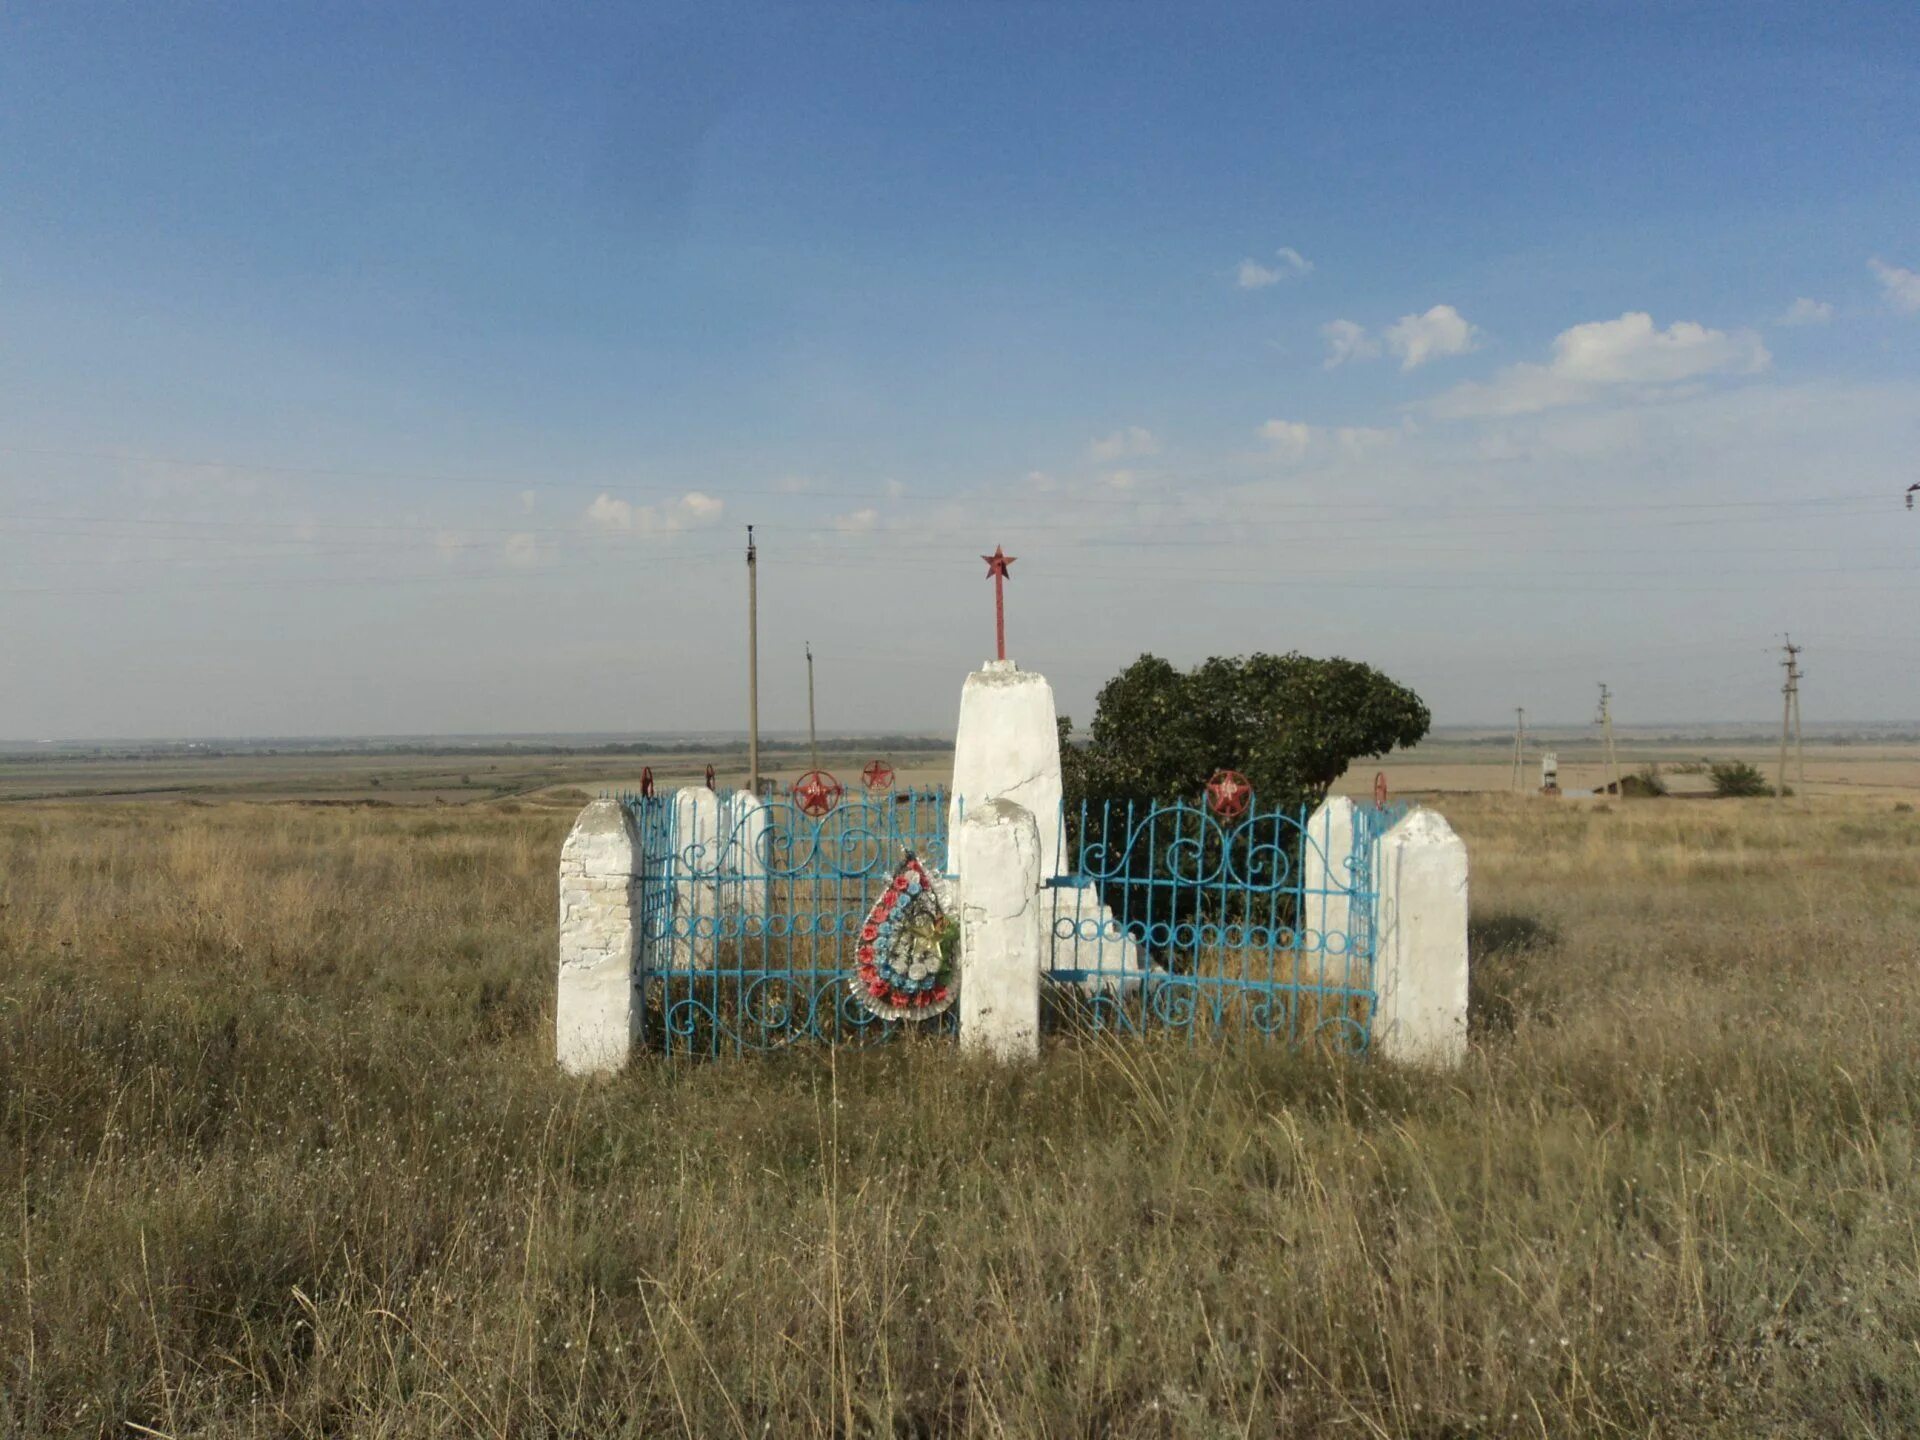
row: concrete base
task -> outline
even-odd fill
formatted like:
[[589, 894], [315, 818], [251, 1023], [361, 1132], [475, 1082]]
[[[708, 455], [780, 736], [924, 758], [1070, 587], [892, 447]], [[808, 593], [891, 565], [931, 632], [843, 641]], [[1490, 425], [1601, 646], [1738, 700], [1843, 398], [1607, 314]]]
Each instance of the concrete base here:
[[1468, 863], [1466, 847], [1439, 813], [1416, 809], [1380, 839], [1377, 862], [1380, 918], [1375, 966], [1377, 1004], [1373, 1042], [1374, 1053], [1391, 1060], [1443, 1066], [1459, 1065], [1466, 1057], [1469, 984], [1468, 927]]
[[559, 875], [559, 954], [556, 1009], [556, 1060], [569, 1073], [584, 1074], [616, 1071], [626, 1063], [638, 1034], [640, 1015], [634, 981], [638, 950], [637, 916], [639, 912], [638, 839], [626, 809], [616, 801], [602, 798], [584, 808], [563, 845]]
[[[1019, 670], [1013, 661], [993, 661], [969, 675], [963, 687], [956, 739], [949, 834], [957, 833], [962, 814], [988, 801], [1005, 799], [1020, 805], [1035, 817], [1041, 848], [1041, 874], [1050, 877], [1060, 873], [1062, 779], [1054, 695], [1044, 675]], [[956, 855], [957, 874], [962, 863]]]
[[968, 807], [956, 838], [961, 933], [959, 1041], [962, 1050], [1006, 1061], [1032, 1060], [1039, 1055], [1040, 981], [1043, 959], [1040, 878], [1041, 835], [1031, 812], [1007, 800], [990, 800]]

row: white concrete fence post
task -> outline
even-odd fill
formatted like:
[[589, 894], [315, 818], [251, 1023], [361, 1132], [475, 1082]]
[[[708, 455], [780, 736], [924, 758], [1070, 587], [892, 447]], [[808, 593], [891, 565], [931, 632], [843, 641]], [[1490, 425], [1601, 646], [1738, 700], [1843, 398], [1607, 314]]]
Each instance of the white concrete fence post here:
[[968, 806], [956, 837], [961, 932], [959, 1014], [959, 1042], [962, 1050], [1006, 1061], [1033, 1060], [1039, 1055], [1042, 948], [1042, 837], [1033, 812], [1009, 800], [989, 800]]
[[584, 807], [563, 845], [559, 871], [559, 952], [556, 1012], [556, 1059], [563, 1069], [574, 1074], [612, 1072], [625, 1065], [639, 1032], [640, 1014], [635, 984], [639, 940], [640, 846], [631, 817], [619, 801], [603, 798]]
[[1380, 920], [1376, 931], [1374, 1053], [1389, 1060], [1436, 1066], [1461, 1064], [1467, 1053], [1469, 978], [1468, 933], [1468, 859], [1465, 844], [1438, 813], [1420, 808], [1407, 815], [1378, 841], [1373, 865]]
[[1308, 818], [1302, 857], [1302, 928], [1319, 937], [1319, 947], [1309, 953], [1309, 976], [1319, 983], [1340, 986], [1365, 983], [1364, 966], [1356, 968], [1349, 959], [1354, 939], [1351, 893], [1355, 883], [1352, 860], [1357, 808], [1348, 796], [1329, 796]]

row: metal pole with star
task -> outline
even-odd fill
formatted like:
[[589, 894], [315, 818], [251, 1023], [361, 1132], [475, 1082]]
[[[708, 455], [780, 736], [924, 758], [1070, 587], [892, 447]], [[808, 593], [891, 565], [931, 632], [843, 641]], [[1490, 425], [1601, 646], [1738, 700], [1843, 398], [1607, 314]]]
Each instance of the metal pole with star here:
[[1004, 610], [1004, 583], [1011, 578], [1009, 568], [1017, 557], [1006, 556], [1002, 547], [997, 545], [994, 554], [980, 557], [988, 564], [987, 576], [995, 581], [997, 660], [1006, 661]]

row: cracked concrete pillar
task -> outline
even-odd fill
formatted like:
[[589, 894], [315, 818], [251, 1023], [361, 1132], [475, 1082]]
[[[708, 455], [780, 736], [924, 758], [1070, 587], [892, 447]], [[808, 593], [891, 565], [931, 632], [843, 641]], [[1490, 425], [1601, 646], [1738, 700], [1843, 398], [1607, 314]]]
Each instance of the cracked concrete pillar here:
[[959, 907], [961, 926], [959, 1036], [961, 1049], [1006, 1061], [1032, 1060], [1038, 1056], [1042, 954], [1041, 834], [1031, 811], [1009, 800], [990, 800], [968, 807], [954, 844], [960, 866]]
[[1468, 860], [1464, 843], [1438, 813], [1423, 809], [1410, 813], [1381, 838], [1376, 862], [1379, 923], [1376, 938], [1375, 978], [1377, 1001], [1372, 1042], [1375, 1053], [1390, 1060], [1442, 1066], [1459, 1065], [1466, 1057], [1469, 980], [1468, 935]]
[[640, 1015], [635, 977], [639, 938], [640, 883], [638, 838], [630, 814], [618, 801], [602, 798], [584, 807], [563, 845], [559, 869], [559, 949], [556, 1012], [556, 1059], [561, 1067], [574, 1075], [618, 1070], [626, 1063], [639, 1031]]
[[1060, 874], [1062, 780], [1054, 695], [1045, 676], [1019, 670], [1013, 661], [990, 661], [964, 681], [956, 740], [948, 834], [956, 836], [962, 814], [989, 801], [1007, 798], [1031, 812], [1038, 827], [1043, 877]]

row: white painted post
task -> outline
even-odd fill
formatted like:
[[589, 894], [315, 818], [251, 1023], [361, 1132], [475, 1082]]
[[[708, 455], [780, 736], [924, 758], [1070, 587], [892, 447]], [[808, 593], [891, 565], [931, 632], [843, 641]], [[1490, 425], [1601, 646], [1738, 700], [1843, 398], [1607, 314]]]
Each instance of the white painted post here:
[[670, 900], [673, 938], [668, 948], [668, 968], [677, 971], [692, 969], [698, 956], [714, 954], [715, 940], [707, 933], [718, 926], [723, 841], [720, 796], [703, 786], [688, 786], [672, 791], [671, 804], [673, 858]]
[[[1008, 799], [1027, 809], [1035, 818], [1040, 836], [1042, 876], [1051, 877], [1060, 873], [1062, 779], [1055, 702], [1050, 685], [1043, 675], [1019, 670], [1013, 661], [989, 661], [964, 682], [956, 739], [948, 834], [957, 834], [963, 812], [993, 800]], [[964, 873], [957, 860], [955, 873]]]
[[1313, 946], [1303, 957], [1307, 978], [1323, 985], [1339, 986], [1364, 982], [1364, 975], [1355, 975], [1349, 957], [1354, 931], [1350, 890], [1354, 887], [1352, 855], [1357, 810], [1350, 797], [1329, 796], [1308, 818], [1302, 860], [1302, 899], [1304, 912], [1299, 926], [1311, 936]]
[[1377, 1000], [1372, 1048], [1385, 1059], [1446, 1067], [1461, 1063], [1466, 1057], [1469, 983], [1468, 932], [1468, 859], [1465, 844], [1438, 813], [1423, 808], [1410, 813], [1379, 840], [1375, 866], [1380, 922], [1376, 937], [1375, 973]]
[[959, 1040], [962, 1049], [1006, 1062], [1038, 1058], [1042, 953], [1041, 829], [1031, 811], [1009, 800], [990, 800], [968, 807], [957, 836], [961, 938], [959, 1010]]
[[598, 799], [583, 809], [563, 845], [559, 870], [559, 950], [556, 1013], [556, 1060], [570, 1074], [617, 1071], [626, 1063], [639, 1030], [640, 1015], [635, 983], [639, 936], [639, 842], [630, 816], [618, 800]]
[[745, 916], [764, 916], [769, 912], [771, 893], [769, 848], [770, 811], [765, 799], [742, 792], [732, 792], [721, 802], [719, 844], [723, 884], [722, 905]]

